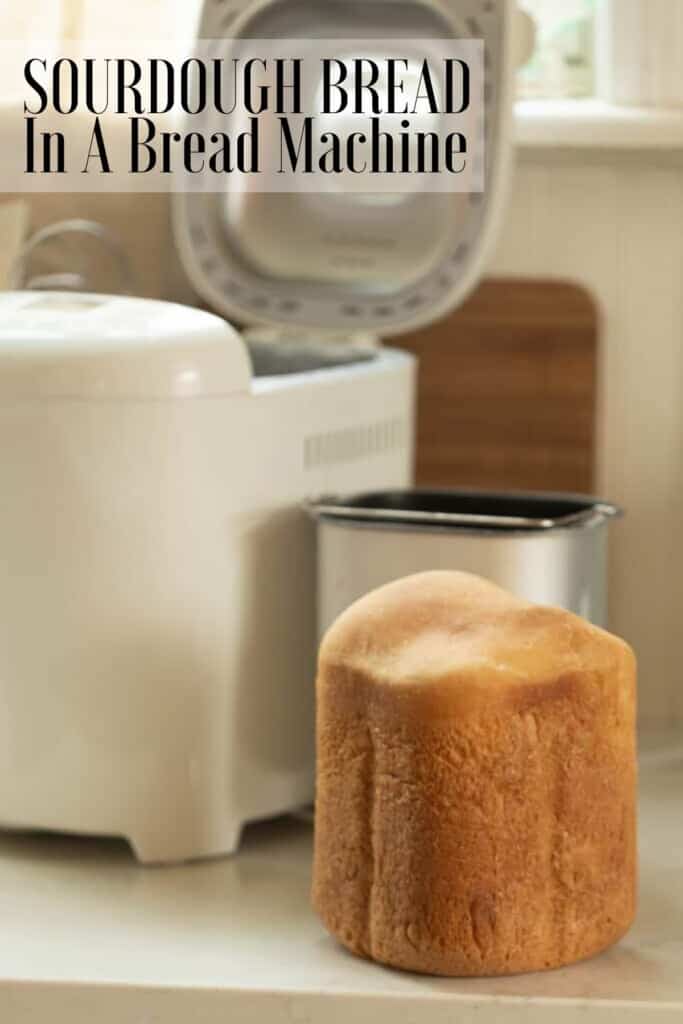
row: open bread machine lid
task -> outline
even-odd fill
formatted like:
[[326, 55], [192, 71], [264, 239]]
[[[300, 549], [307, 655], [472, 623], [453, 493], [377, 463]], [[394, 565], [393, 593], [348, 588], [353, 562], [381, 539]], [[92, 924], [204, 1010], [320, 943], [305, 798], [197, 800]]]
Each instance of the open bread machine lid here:
[[483, 169], [483, 191], [457, 192], [410, 191], [401, 193], [364, 193], [342, 187], [321, 192], [253, 192], [242, 180], [224, 192], [184, 192], [174, 198], [174, 226], [183, 264], [198, 294], [216, 311], [239, 324], [277, 327], [287, 333], [302, 329], [324, 336], [393, 335], [436, 320], [457, 306], [480, 278], [503, 208], [510, 163], [511, 123], [518, 11], [513, 0], [329, 0], [284, 0], [263, 4], [252, 0], [206, 0], [200, 31], [201, 38], [214, 40], [212, 53], [229, 59], [233, 39], [363, 39], [368, 53], [375, 38], [378, 50], [386, 50], [386, 39], [483, 39], [485, 165]]

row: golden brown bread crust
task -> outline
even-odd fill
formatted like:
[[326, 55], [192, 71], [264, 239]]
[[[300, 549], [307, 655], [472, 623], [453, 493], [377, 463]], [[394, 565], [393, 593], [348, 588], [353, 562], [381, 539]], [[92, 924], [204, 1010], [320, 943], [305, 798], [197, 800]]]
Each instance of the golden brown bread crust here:
[[635, 818], [635, 660], [629, 645], [567, 612], [528, 605], [483, 580], [457, 573], [429, 573], [390, 584], [357, 602], [332, 626], [321, 647], [317, 688], [318, 767], [313, 902], [327, 929], [353, 952], [400, 968], [443, 975], [493, 975], [556, 967], [594, 954], [616, 941], [630, 927], [635, 911], [636, 861]]

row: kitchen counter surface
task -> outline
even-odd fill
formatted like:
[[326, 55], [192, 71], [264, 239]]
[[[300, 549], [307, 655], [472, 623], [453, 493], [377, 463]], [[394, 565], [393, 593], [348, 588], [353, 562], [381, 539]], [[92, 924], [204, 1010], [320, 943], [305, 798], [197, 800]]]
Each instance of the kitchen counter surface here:
[[172, 868], [139, 868], [124, 843], [42, 836], [0, 835], [0, 1021], [4, 1024], [210, 1024], [383, 1024], [486, 1024], [504, 1019], [506, 1024], [612, 1020], [615, 1009], [626, 1024], [683, 1020], [683, 742], [645, 746], [641, 761], [641, 888], [639, 917], [632, 931], [618, 946], [592, 961], [550, 973], [501, 979], [452, 981], [399, 973], [353, 958], [325, 934], [309, 907], [311, 828], [291, 820], [252, 827], [246, 832], [240, 853], [231, 859]]

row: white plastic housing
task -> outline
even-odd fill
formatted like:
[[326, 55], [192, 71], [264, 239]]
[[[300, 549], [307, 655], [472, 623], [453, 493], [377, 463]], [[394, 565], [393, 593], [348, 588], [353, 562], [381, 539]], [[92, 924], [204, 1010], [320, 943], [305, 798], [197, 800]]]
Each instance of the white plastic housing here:
[[[252, 379], [244, 343], [226, 323], [204, 313], [145, 302], [22, 294], [0, 299], [0, 663], [0, 825], [126, 836], [143, 862], [173, 861], [234, 851], [244, 822], [305, 805], [313, 796], [313, 692], [316, 639], [314, 528], [299, 503], [321, 493], [408, 484], [412, 465], [413, 362], [403, 354], [382, 350], [371, 360], [324, 371]], [[161, 324], [157, 341], [133, 334], [145, 323]], [[163, 338], [163, 324], [183, 325], [182, 335]], [[27, 301], [37, 305], [23, 322], [16, 309]], [[50, 327], [35, 324], [49, 310]]]

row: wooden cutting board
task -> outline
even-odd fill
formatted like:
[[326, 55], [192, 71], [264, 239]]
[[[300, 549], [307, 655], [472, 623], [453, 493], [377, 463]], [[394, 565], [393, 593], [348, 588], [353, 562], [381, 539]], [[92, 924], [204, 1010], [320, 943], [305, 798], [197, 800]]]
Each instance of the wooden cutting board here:
[[437, 324], [391, 342], [419, 357], [417, 480], [421, 486], [445, 485], [490, 488], [542, 489], [592, 492], [594, 480], [597, 365], [598, 313], [591, 295], [578, 285], [556, 281], [521, 279], [487, 279], [459, 310]]

